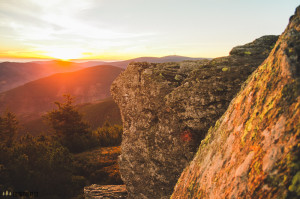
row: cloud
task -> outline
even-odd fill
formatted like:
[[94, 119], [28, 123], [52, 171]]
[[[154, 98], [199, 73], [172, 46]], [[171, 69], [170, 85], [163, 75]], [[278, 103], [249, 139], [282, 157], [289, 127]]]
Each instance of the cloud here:
[[0, 28], [2, 39], [10, 39], [14, 43], [18, 42], [23, 45], [27, 46], [29, 51], [53, 51], [53, 49], [61, 49], [78, 48], [81, 52], [99, 51], [99, 52], [120, 47], [128, 48], [128, 46], [140, 43], [139, 41], [144, 40], [156, 34], [157, 33], [126, 31], [119, 30], [115, 24], [102, 26], [96, 20], [86, 21], [81, 18], [92, 9], [101, 5], [102, 1], [84, 0], [53, 0], [49, 1], [31, 0], [10, 0], [10, 1], [0, 1]]

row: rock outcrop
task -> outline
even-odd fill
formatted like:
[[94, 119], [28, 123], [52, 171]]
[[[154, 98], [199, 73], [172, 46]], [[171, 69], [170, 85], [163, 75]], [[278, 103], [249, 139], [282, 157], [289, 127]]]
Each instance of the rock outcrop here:
[[[294, 16], [290, 17], [290, 22], [284, 33], [280, 37], [269, 56], [249, 78], [245, 85], [224, 114], [209, 131], [206, 137], [202, 142], [193, 160], [184, 171], [179, 179], [171, 199], [199, 198], [300, 198], [300, 95], [300, 15], [300, 7], [298, 7]], [[242, 54], [238, 51], [244, 51], [244, 47], [239, 47], [230, 54]]]
[[85, 199], [126, 199], [127, 197], [127, 193], [125, 185], [98, 185], [94, 184], [84, 188], [84, 191]]
[[124, 131], [121, 149], [122, 153], [119, 159], [121, 175], [129, 193], [129, 198], [148, 199], [169, 198], [182, 171], [192, 159], [201, 141], [205, 136], [209, 128], [226, 110], [233, 97], [240, 89], [241, 85], [247, 78], [265, 59], [273, 47], [278, 37], [274, 36], [264, 36], [251, 43], [233, 49], [230, 56], [211, 60], [189, 61], [178, 63], [152, 64], [148, 63], [132, 63], [114, 82], [111, 87], [111, 92], [121, 111]]

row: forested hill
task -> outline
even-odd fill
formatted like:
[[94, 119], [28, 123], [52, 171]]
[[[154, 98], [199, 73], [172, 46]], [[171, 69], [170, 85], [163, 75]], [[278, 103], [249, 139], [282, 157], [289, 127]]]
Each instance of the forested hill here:
[[56, 74], [51, 76], [30, 82], [24, 85], [0, 94], [0, 111], [4, 111], [7, 109], [15, 113], [19, 116], [25, 116], [32, 113], [39, 115], [54, 108], [54, 102], [62, 99], [62, 95], [68, 93], [75, 97], [75, 103], [77, 104], [93, 102], [99, 100], [104, 99], [110, 96], [110, 86], [113, 80], [122, 72], [122, 68], [106, 65], [102, 65], [88, 68], [73, 72]]

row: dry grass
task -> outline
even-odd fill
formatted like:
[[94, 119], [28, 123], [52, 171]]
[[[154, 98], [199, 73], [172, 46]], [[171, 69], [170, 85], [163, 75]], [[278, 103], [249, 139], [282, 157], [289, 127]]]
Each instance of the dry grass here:
[[78, 174], [84, 176], [89, 182], [89, 184], [123, 184], [120, 177], [119, 171], [119, 167], [117, 161], [117, 159], [120, 154], [120, 146], [116, 146], [112, 147], [101, 147], [74, 155], [76, 170]]

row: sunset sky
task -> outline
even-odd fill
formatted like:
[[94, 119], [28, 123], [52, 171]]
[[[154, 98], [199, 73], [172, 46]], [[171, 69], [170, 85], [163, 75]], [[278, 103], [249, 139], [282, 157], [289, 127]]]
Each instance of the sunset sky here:
[[22, 59], [27, 58], [31, 59], [42, 58], [121, 60], [143, 56], [154, 56], [179, 55], [194, 57], [211, 57], [226, 56], [232, 47], [250, 42], [261, 36], [269, 34], [281, 34], [288, 23], [289, 18], [299, 4], [299, 0], [160, 0], [0, 0], [0, 60]]

